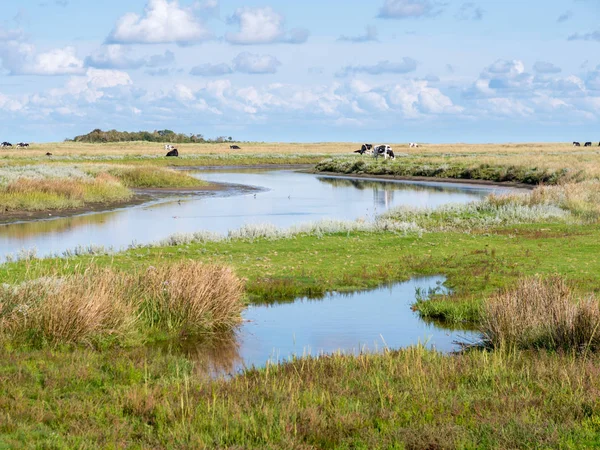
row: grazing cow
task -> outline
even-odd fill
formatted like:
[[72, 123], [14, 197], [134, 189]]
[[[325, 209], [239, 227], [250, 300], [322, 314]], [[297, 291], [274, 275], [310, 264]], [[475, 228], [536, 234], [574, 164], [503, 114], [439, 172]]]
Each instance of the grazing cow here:
[[573, 146], [578, 147], [579, 147], [582, 145], [578, 142], [574, 141], [573, 144]]
[[175, 149], [175, 147], [174, 146], [169, 144], [165, 144], [164, 149], [167, 151], [171, 151]]
[[230, 149], [234, 150], [238, 150], [242, 148], [237, 145], [230, 145]]
[[18, 148], [22, 148], [29, 147], [29, 145], [30, 144], [21, 142], [16, 145]]
[[362, 148], [353, 152], [356, 153], [358, 153], [362, 155], [372, 153], [373, 145], [371, 144], [364, 144], [360, 147]]
[[6, 142], [3, 142], [0, 146], [3, 148], [8, 147], [12, 147], [12, 144], [8, 142], [4, 141]]
[[179, 157], [178, 149], [174, 148], [172, 150], [167, 153], [166, 157]]
[[48, 152], [47, 151], [46, 156], [50, 157], [48, 156], [52, 156], [52, 153]]
[[586, 142], [584, 145], [584, 147], [590, 147], [592, 146], [592, 142]]
[[413, 142], [409, 143], [409, 147], [412, 148], [417, 148], [419, 147], [418, 143], [411, 143]]
[[391, 159], [395, 159], [395, 156], [391, 147], [392, 146], [386, 145], [379, 145], [374, 147], [373, 152], [373, 157], [378, 158], [381, 154], [386, 160], [389, 156]]

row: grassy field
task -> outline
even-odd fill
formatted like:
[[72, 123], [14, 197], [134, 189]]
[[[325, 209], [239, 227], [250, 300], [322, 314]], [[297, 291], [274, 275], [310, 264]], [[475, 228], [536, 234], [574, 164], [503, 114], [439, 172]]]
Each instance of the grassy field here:
[[[354, 144], [244, 145], [240, 156], [216, 156], [214, 146], [189, 146], [195, 164], [214, 161], [256, 163], [266, 157], [288, 161], [335, 156], [324, 164], [345, 173], [377, 173], [382, 168], [404, 176], [421, 174], [463, 178], [466, 170], [482, 179], [543, 184], [530, 191], [490, 197], [473, 204], [429, 210], [397, 208], [372, 223], [331, 221], [289, 230], [247, 227], [221, 239], [204, 233], [176, 236], [158, 243], [117, 253], [99, 250], [59, 259], [25, 259], [0, 266], [0, 447], [86, 448], [109, 447], [168, 448], [593, 448], [600, 446], [600, 239], [600, 164], [597, 148], [586, 150], [556, 144], [423, 146], [400, 155], [395, 162], [373, 162], [367, 158], [336, 156], [358, 147]], [[383, 354], [299, 359], [288, 364], [247, 371], [227, 380], [208, 380], [198, 360], [174, 346], [149, 346], [144, 344], [211, 331], [215, 314], [202, 308], [191, 323], [178, 312], [188, 301], [166, 302], [182, 290], [170, 286], [166, 297], [156, 288], [189, 266], [218, 268], [231, 274], [234, 286], [225, 328], [233, 327], [245, 302], [264, 303], [285, 302], [304, 295], [317, 298], [329, 291], [354, 291], [422, 275], [446, 275], [451, 294], [419, 299], [414, 307], [423, 317], [453, 327], [467, 326], [483, 331], [483, 345], [457, 355], [444, 355], [418, 347]], [[147, 144], [91, 145], [58, 144], [55, 148], [73, 152], [51, 163], [52, 168], [68, 167], [67, 158], [94, 159], [96, 170], [117, 178], [124, 186], [142, 184], [153, 177], [144, 171], [122, 172], [123, 160], [140, 158]], [[120, 300], [107, 309], [107, 318], [76, 334], [57, 333], [73, 326], [48, 327], [48, 317], [79, 317], [65, 312], [92, 309], [96, 297]], [[182, 284], [192, 292], [202, 291], [214, 277], [186, 276], [196, 284]], [[92, 283], [85, 273], [105, 274], [107, 283]], [[112, 285], [116, 293], [103, 297], [93, 290]], [[162, 162], [160, 146], [150, 157]], [[20, 153], [21, 163], [36, 155]], [[147, 279], [157, 267], [162, 276]], [[208, 338], [197, 345], [214, 346]], [[48, 283], [65, 291], [48, 290]], [[24, 321], [23, 310], [34, 312]]]
[[[212, 166], [237, 165], [316, 164], [327, 156], [350, 155], [363, 143], [318, 143], [314, 144], [290, 143], [240, 143], [241, 150], [229, 150], [229, 144], [185, 144], [177, 145], [182, 158], [164, 158], [165, 152], [162, 144], [141, 142], [94, 144], [71, 143], [35, 144], [28, 149], [0, 149], [0, 164], [27, 164], [33, 161], [45, 160], [55, 163], [67, 163], [75, 161], [164, 165], [197, 165]], [[566, 168], [596, 176], [600, 173], [600, 148], [594, 147], [587, 149], [573, 147], [570, 143], [550, 144], [531, 143], [527, 144], [423, 144], [418, 148], [409, 148], [407, 143], [392, 143], [395, 153], [402, 158], [424, 164], [442, 164], [449, 161], [459, 162], [463, 165], [475, 165], [533, 167], [555, 171]], [[45, 157], [46, 152], [52, 153], [53, 157]]]
[[91, 204], [118, 204], [132, 199], [134, 194], [130, 188], [188, 188], [195, 189], [206, 187], [207, 183], [184, 173], [165, 168], [146, 166], [71, 164], [57, 165], [39, 163], [16, 166], [0, 166], [0, 210], [6, 213], [16, 213], [38, 211], [51, 211], [81, 208]]

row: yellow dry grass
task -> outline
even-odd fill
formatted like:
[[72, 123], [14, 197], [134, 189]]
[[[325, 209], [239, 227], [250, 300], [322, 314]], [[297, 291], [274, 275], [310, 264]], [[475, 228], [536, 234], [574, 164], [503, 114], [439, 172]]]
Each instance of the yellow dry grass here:
[[555, 275], [547, 278], [537, 276], [521, 279], [514, 288], [495, 295], [485, 304], [482, 325], [483, 335], [490, 345], [497, 348], [507, 347], [525, 349], [529, 348], [564, 349], [584, 349], [590, 347], [597, 348], [600, 344], [600, 310], [598, 300], [592, 296], [579, 298], [562, 277]]
[[64, 277], [50, 276], [16, 286], [0, 286], [0, 333], [6, 337], [28, 340], [38, 344], [43, 343], [60, 344], [65, 343], [94, 344], [110, 338], [123, 338], [134, 333], [142, 334], [149, 330], [159, 330], [169, 333], [180, 333], [191, 334], [221, 330], [230, 330], [240, 323], [244, 304], [242, 300], [244, 289], [243, 281], [228, 267], [204, 264], [193, 261], [186, 261], [133, 273], [120, 272], [110, 269], [89, 268], [83, 272]]
[[[476, 156], [519, 155], [537, 156], [549, 154], [570, 155], [591, 154], [600, 150], [597, 146], [590, 148], [574, 147], [569, 143], [531, 143], [497, 144], [422, 144], [417, 148], [409, 148], [408, 143], [396, 142], [390, 144], [395, 151], [417, 156], [432, 156], [453, 155]], [[31, 148], [21, 149], [0, 150], [0, 156], [15, 157], [42, 157], [47, 152], [60, 154], [62, 156], [106, 156], [165, 155], [164, 144], [147, 142], [134, 142], [94, 144], [66, 142], [62, 143], [32, 144]], [[226, 152], [236, 154], [346, 154], [360, 148], [362, 142], [297, 143], [252, 143], [239, 143], [241, 150], [229, 150], [229, 143], [213, 144], [176, 144], [177, 148], [186, 154], [210, 154]]]

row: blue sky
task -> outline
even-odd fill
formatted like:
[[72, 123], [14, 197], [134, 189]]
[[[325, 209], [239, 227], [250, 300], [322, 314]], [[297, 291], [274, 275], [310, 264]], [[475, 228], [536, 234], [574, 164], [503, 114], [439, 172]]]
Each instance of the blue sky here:
[[463, 1], [459, 0], [339, 0], [294, 2], [277, 0], [243, 2], [235, 0], [105, 0], [101, 3], [81, 0], [24, 0], [0, 3], [0, 140], [57, 141], [98, 128], [134, 131], [169, 128], [179, 132], [231, 136], [241, 140], [309, 142], [348, 141], [490, 142], [600, 140], [600, 0]]

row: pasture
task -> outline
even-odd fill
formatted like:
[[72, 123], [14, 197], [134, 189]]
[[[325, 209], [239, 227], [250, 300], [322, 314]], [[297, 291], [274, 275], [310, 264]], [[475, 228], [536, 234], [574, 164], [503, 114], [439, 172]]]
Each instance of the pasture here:
[[[468, 202], [430, 206], [391, 205], [367, 219], [327, 220], [288, 228], [253, 224], [221, 235], [198, 231], [120, 250], [90, 246], [55, 257], [37, 259], [26, 252], [0, 266], [0, 375], [3, 380], [0, 407], [0, 446], [76, 447], [309, 448], [590, 448], [600, 445], [600, 304], [600, 188], [600, 153], [597, 147], [579, 149], [571, 144], [441, 145], [390, 143], [397, 159], [384, 161], [352, 154], [361, 144], [239, 144], [241, 150], [229, 150], [228, 144], [178, 145], [182, 158], [169, 162], [161, 144], [85, 144], [61, 143], [0, 150], [0, 173], [17, 173], [38, 165], [65, 175], [76, 168], [92, 180], [105, 173], [126, 188], [156, 184], [154, 165], [210, 166], [312, 164], [319, 170], [350, 176], [424, 177], [522, 183], [529, 188], [491, 194]], [[328, 292], [353, 292], [408, 280], [416, 276], [444, 276], [447, 291], [419, 292], [413, 304], [404, 306], [432, 326], [479, 334], [457, 354], [442, 353], [422, 342], [406, 348], [384, 348], [382, 352], [293, 358], [290, 362], [247, 369], [218, 379], [204, 369], [205, 354], [220, 354], [226, 361], [240, 357], [235, 334], [247, 306], [320, 303]], [[337, 180], [316, 185], [323, 190], [372, 193], [376, 205], [390, 196], [381, 183]], [[431, 198], [436, 192], [422, 187], [409, 192], [405, 198]], [[299, 193], [284, 192], [268, 201], [291, 202]], [[241, 204], [261, 201], [249, 193], [234, 211], [241, 215]], [[176, 178], [169, 186], [190, 182]]]

